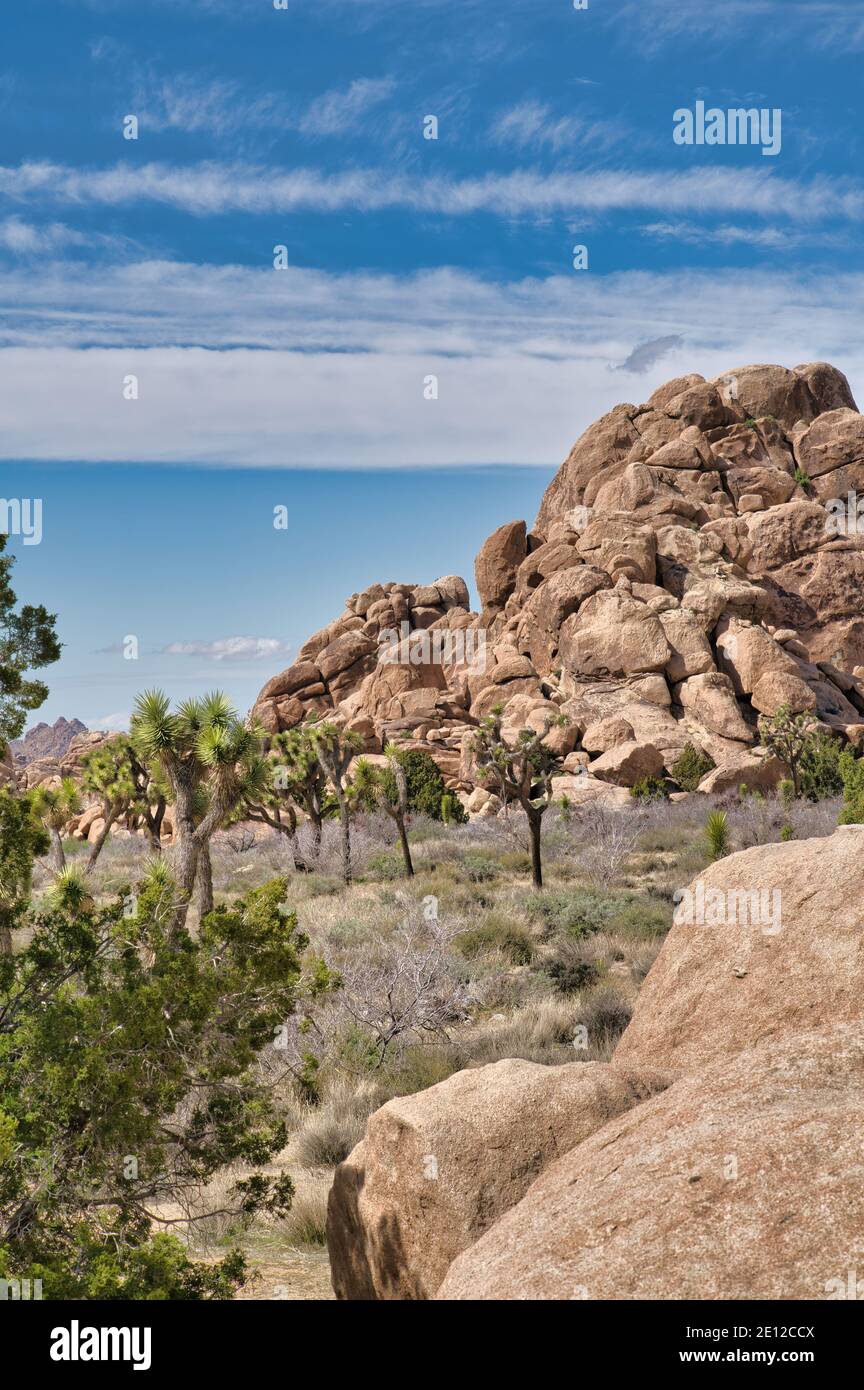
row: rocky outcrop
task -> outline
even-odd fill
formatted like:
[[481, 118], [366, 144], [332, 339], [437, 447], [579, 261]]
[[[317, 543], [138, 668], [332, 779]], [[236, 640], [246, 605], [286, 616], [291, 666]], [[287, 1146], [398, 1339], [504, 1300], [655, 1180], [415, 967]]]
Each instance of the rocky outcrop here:
[[69, 720], [61, 716], [51, 725], [41, 722], [28, 730], [22, 738], [11, 741], [9, 746], [15, 763], [22, 767], [39, 760], [60, 760], [66, 753], [70, 745], [77, 735], [88, 732], [86, 726], [78, 719]]
[[640, 993], [633, 1018], [616, 1048], [615, 1062], [689, 1069], [733, 1054], [764, 1038], [864, 1016], [864, 896], [861, 866], [864, 849], [864, 827], [850, 825], [825, 838], [760, 846], [729, 856], [710, 866], [685, 890], [675, 911], [674, 923]]
[[860, 1257], [864, 1206], [861, 1153], [864, 1148], [864, 1041], [859, 1023], [802, 1034], [794, 1031], [713, 1063], [610, 1123], [545, 1171], [522, 1201], [454, 1261], [436, 1296], [441, 1300], [708, 1300], [752, 1299], [823, 1300], [846, 1285], [847, 1273]]
[[[454, 575], [427, 584], [376, 584], [348, 599], [344, 613], [305, 644], [293, 666], [266, 684], [252, 713], [270, 731], [287, 728], [323, 714], [362, 734], [371, 753], [393, 736], [436, 757], [449, 785], [468, 797], [475, 789], [470, 762], [462, 756], [466, 732], [498, 704], [504, 706], [506, 727], [536, 727], [536, 719], [558, 711], [575, 722], [570, 751], [606, 758], [609, 751], [578, 743], [587, 725], [610, 716], [630, 722], [635, 742], [658, 750], [665, 776], [687, 742], [709, 754], [717, 765], [715, 783], [727, 783], [742, 759], [762, 786], [768, 765], [759, 747], [758, 720], [783, 706], [810, 711], [825, 729], [857, 742], [864, 715], [864, 521], [848, 513], [848, 496], [864, 490], [864, 426], [843, 373], [825, 363], [741, 366], [709, 382], [694, 374], [669, 382], [642, 405], [620, 405], [586, 430], [546, 491], [533, 529], [520, 519], [504, 523], [483, 543], [474, 566], [480, 611], [472, 610], [467, 586]], [[601, 762], [594, 782], [610, 780]], [[628, 785], [628, 766], [617, 785]]]
[[588, 1062], [549, 1067], [514, 1059], [462, 1072], [421, 1093], [392, 1100], [371, 1117], [366, 1137], [338, 1169], [329, 1200], [327, 1230], [334, 1289], [340, 1299], [431, 1299], [454, 1259], [524, 1196], [533, 1181], [551, 1163], [615, 1117], [668, 1084], [668, 1078], [653, 1070], [639, 1071]]
[[515, 1061], [460, 1074], [433, 1090], [388, 1104], [371, 1119], [366, 1137], [337, 1174], [329, 1213], [335, 1290], [345, 1298], [532, 1299], [815, 1299], [829, 1297], [858, 1259], [864, 1210], [864, 897], [859, 886], [864, 827], [840, 828], [830, 838], [757, 847], [717, 862], [680, 894], [675, 923], [638, 996], [633, 1018], [609, 1063], [539, 1068]]

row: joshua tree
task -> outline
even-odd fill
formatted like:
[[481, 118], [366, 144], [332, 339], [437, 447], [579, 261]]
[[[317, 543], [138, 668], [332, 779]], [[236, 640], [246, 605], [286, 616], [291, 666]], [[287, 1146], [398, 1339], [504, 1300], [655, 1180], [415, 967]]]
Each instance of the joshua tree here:
[[384, 749], [388, 762], [387, 768], [378, 768], [364, 759], [358, 760], [354, 786], [355, 794], [382, 809], [395, 822], [406, 870], [406, 876], [413, 877], [414, 871], [406, 827], [409, 811], [409, 799], [406, 772], [401, 760], [400, 750], [391, 742]]
[[183, 929], [200, 864], [202, 871], [201, 904], [212, 902], [212, 889], [207, 886], [210, 839], [244, 797], [256, 795], [266, 783], [266, 770], [260, 753], [261, 741], [258, 731], [243, 726], [228, 699], [219, 691], [200, 699], [186, 701], [173, 713], [163, 692], [151, 691], [139, 696], [130, 729], [134, 748], [145, 763], [158, 762], [170, 787], [175, 810], [176, 874], [179, 900], [173, 924], [176, 931]]
[[759, 722], [760, 733], [764, 744], [789, 766], [796, 799], [801, 796], [801, 761], [813, 738], [816, 728], [816, 719], [808, 712], [793, 713], [789, 705], [782, 705], [773, 716], [761, 718]]
[[86, 757], [82, 765], [82, 787], [97, 797], [102, 811], [103, 826], [92, 846], [87, 865], [87, 873], [92, 872], [112, 827], [122, 817], [129, 814], [136, 803], [137, 791], [131, 761], [128, 740], [120, 737], [111, 740], [96, 749]]
[[56, 873], [62, 872], [66, 866], [65, 852], [61, 836], [62, 829], [72, 816], [80, 810], [80, 799], [78, 789], [73, 779], [64, 776], [59, 787], [55, 789], [40, 787], [35, 790], [33, 797], [33, 810], [48, 832], [51, 840], [51, 858], [53, 867]]
[[521, 730], [515, 740], [508, 740], [503, 733], [503, 709], [498, 705], [480, 724], [474, 739], [474, 755], [478, 772], [487, 787], [500, 795], [505, 804], [515, 800], [526, 813], [531, 838], [532, 872], [533, 887], [542, 888], [541, 835], [542, 817], [552, 802], [552, 777], [560, 770], [561, 758], [545, 742], [552, 726], [564, 726], [567, 722], [563, 715], [546, 721], [542, 732], [525, 729]]
[[351, 806], [351, 786], [347, 778], [347, 770], [352, 760], [362, 748], [363, 738], [357, 733], [340, 729], [337, 725], [327, 722], [310, 727], [310, 736], [313, 740], [319, 766], [326, 775], [338, 806], [341, 829], [343, 880], [346, 886], [350, 885], [352, 878], [350, 830]]
[[312, 829], [312, 859], [318, 861], [323, 820], [328, 809], [327, 776], [318, 759], [317, 748], [309, 726], [274, 735], [266, 762], [269, 780], [256, 799], [246, 798], [237, 815], [265, 824], [285, 835], [291, 846], [295, 870], [305, 873], [310, 867], [302, 858], [296, 844], [298, 810], [305, 814]]

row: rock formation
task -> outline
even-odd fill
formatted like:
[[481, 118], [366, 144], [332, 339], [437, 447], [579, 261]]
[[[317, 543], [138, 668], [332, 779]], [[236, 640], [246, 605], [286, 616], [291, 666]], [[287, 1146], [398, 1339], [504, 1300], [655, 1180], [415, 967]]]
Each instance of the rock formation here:
[[61, 715], [52, 726], [42, 721], [27, 731], [23, 737], [12, 741], [9, 746], [16, 764], [26, 766], [38, 760], [49, 759], [59, 760], [65, 755], [70, 745], [77, 735], [88, 732], [86, 726], [78, 719], [68, 720]]
[[[328, 1226], [336, 1292], [344, 1298], [421, 1298], [456, 1299], [825, 1299], [864, 1257], [864, 898], [860, 874], [864, 826], [848, 826], [823, 839], [758, 847], [725, 858], [700, 875], [681, 896], [674, 925], [637, 999], [633, 1018], [608, 1065], [581, 1063], [542, 1069], [511, 1061], [457, 1075], [429, 1091], [390, 1103], [370, 1119], [366, 1137], [336, 1173]], [[438, 1183], [425, 1181], [423, 1158], [438, 1154]]]
[[[570, 771], [579, 773], [580, 793], [627, 784], [648, 772], [667, 773], [688, 742], [708, 754], [717, 766], [704, 790], [739, 784], [773, 786], [787, 771], [759, 745], [758, 717], [785, 705], [810, 710], [825, 728], [858, 744], [864, 736], [864, 524], [847, 500], [864, 492], [864, 425], [842, 372], [819, 362], [794, 368], [749, 365], [708, 382], [696, 374], [666, 383], [644, 405], [620, 405], [585, 431], [548, 488], [533, 528], [517, 520], [499, 527], [480, 549], [474, 570], [481, 611], [471, 611], [467, 585], [454, 575], [427, 584], [385, 583], [351, 596], [342, 615], [303, 645], [296, 662], [262, 689], [253, 714], [270, 731], [293, 727], [310, 715], [325, 715], [363, 734], [370, 753], [395, 736], [434, 755], [449, 785], [471, 795], [470, 729], [497, 704], [505, 707], [505, 728], [539, 727], [547, 714], [561, 712], [570, 720]], [[602, 749], [585, 744], [586, 731], [611, 718], [631, 733]]]
[[864, 1223], [862, 1148], [864, 1141], [864, 1042], [859, 1023], [812, 1033], [792, 1032], [701, 1069], [603, 1128], [541, 1174], [524, 1199], [453, 1263], [436, 1296], [442, 1300], [825, 1299], [861, 1258]]
[[516, 1059], [462, 1072], [427, 1091], [390, 1101], [370, 1119], [367, 1137], [339, 1168], [329, 1201], [328, 1238], [336, 1296], [347, 1299], [431, 1299], [454, 1259], [520, 1199], [546, 1166], [640, 1100], [664, 1088], [669, 1078], [646, 1068], [640, 1071], [587, 1062], [552, 1068]]

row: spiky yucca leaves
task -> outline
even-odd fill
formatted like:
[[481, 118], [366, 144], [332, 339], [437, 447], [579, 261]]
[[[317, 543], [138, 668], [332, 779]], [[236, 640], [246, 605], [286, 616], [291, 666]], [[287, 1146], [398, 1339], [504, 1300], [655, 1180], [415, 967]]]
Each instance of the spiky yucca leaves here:
[[295, 867], [299, 872], [311, 868], [300, 856], [295, 840], [298, 814], [304, 814], [312, 829], [311, 860], [316, 863], [319, 855], [323, 821], [336, 807], [335, 799], [328, 794], [328, 778], [319, 760], [316, 744], [309, 725], [273, 735], [258, 787], [250, 783], [243, 806], [237, 813], [276, 829], [287, 836], [291, 844]]
[[62, 872], [66, 865], [65, 854], [61, 833], [65, 825], [81, 808], [79, 791], [73, 779], [65, 776], [57, 788], [37, 787], [33, 796], [33, 807], [34, 813], [48, 831], [51, 841], [52, 864], [56, 872]]
[[[307, 942], [284, 907], [285, 880], [277, 880], [203, 919], [197, 940], [174, 933], [174, 904], [179, 892], [164, 861], [155, 861], [133, 894], [99, 907], [88, 897], [86, 880], [70, 872], [57, 880], [42, 915], [30, 921], [32, 943], [0, 966], [0, 1274], [42, 1278], [46, 1298], [229, 1298], [244, 1272], [237, 1255], [214, 1267], [194, 1264], [180, 1243], [152, 1233], [155, 1219], [167, 1206], [200, 1220], [213, 1216], [214, 1204], [229, 1221], [244, 1221], [260, 1211], [279, 1218], [291, 1203], [292, 1181], [262, 1172], [284, 1145], [286, 1128], [257, 1058], [292, 1013], [336, 984], [323, 962], [314, 962], [307, 977], [300, 973]], [[212, 1201], [207, 1188], [217, 1171], [244, 1166], [253, 1171]]]
[[200, 907], [205, 913], [212, 904], [212, 884], [209, 863], [209, 841], [217, 829], [226, 822], [249, 790], [253, 794], [264, 786], [260, 731], [243, 725], [226, 695], [215, 690], [201, 699], [186, 700], [173, 712], [167, 697], [162, 691], [147, 691], [138, 698], [131, 723], [131, 737], [134, 748], [145, 763], [158, 763], [170, 787], [175, 810], [176, 870], [180, 901], [175, 917], [175, 929], [182, 929], [200, 868]]
[[565, 727], [568, 721], [563, 715], [547, 720], [542, 731], [522, 729], [513, 741], [505, 736], [503, 729], [503, 707], [497, 706], [481, 722], [474, 739], [473, 750], [478, 774], [486, 786], [500, 796], [504, 804], [515, 800], [526, 813], [531, 837], [533, 886], [538, 889], [542, 887], [541, 836], [542, 817], [552, 802], [552, 778], [561, 768], [561, 758], [545, 741], [552, 727]]
[[138, 804], [138, 789], [133, 769], [129, 742], [123, 735], [110, 740], [87, 755], [82, 764], [82, 787], [97, 797], [102, 813], [103, 827], [92, 844], [86, 871], [92, 872], [113, 825], [122, 817], [129, 815]]
[[706, 842], [711, 859], [715, 861], [726, 856], [729, 851], [730, 836], [729, 831], [728, 817], [726, 811], [713, 811], [706, 817], [705, 832]]

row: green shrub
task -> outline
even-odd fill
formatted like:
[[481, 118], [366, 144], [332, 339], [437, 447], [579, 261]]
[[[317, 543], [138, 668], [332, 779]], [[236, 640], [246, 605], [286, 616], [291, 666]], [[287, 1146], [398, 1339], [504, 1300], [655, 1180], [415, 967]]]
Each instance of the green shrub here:
[[[436, 821], [444, 821], [448, 824], [464, 824], [469, 818], [458, 798], [447, 790], [441, 771], [430, 754], [422, 750], [409, 750], [401, 750], [396, 754], [406, 776], [409, 812], [424, 814]], [[446, 817], [443, 804], [445, 797], [448, 798]]]
[[864, 758], [857, 758], [848, 750], [842, 755], [841, 762], [843, 782], [844, 805], [839, 818], [839, 824], [864, 824]]
[[800, 467], [796, 467], [794, 474], [794, 479], [797, 484], [801, 486], [804, 490], [809, 492], [812, 488], [812, 481], [808, 473]]
[[446, 792], [441, 796], [440, 807], [440, 818], [445, 825], [465, 823], [468, 818], [460, 799], [452, 792]]
[[599, 972], [595, 961], [586, 957], [583, 946], [576, 940], [566, 937], [557, 943], [556, 948], [546, 964], [546, 970], [558, 992], [566, 995], [579, 992], [596, 982]]
[[665, 779], [657, 776], [649, 775], [638, 780], [630, 789], [631, 796], [637, 800], [645, 802], [668, 799], [669, 791]]
[[531, 918], [541, 922], [547, 935], [562, 934], [577, 938], [586, 936], [608, 926], [622, 900], [611, 894], [606, 894], [586, 888], [568, 890], [546, 891], [534, 894], [524, 905]]
[[404, 877], [405, 873], [404, 863], [401, 853], [390, 851], [383, 851], [369, 858], [365, 876], [382, 881], [393, 881]]
[[807, 739], [800, 759], [800, 776], [801, 794], [813, 801], [830, 798], [842, 794], [844, 785], [841, 761], [843, 753], [843, 743], [826, 731], [821, 729], [813, 732]]
[[463, 956], [470, 960], [498, 948], [514, 965], [530, 964], [535, 954], [534, 942], [527, 928], [518, 924], [490, 917], [478, 925], [468, 929], [457, 937], [456, 945]]
[[692, 792], [696, 790], [700, 782], [716, 765], [711, 757], [691, 743], [687, 743], [679, 756], [673, 764], [671, 770], [672, 777], [683, 791]]
[[491, 882], [499, 876], [499, 865], [489, 856], [474, 852], [469, 852], [462, 858], [462, 870], [471, 883], [482, 883]]

